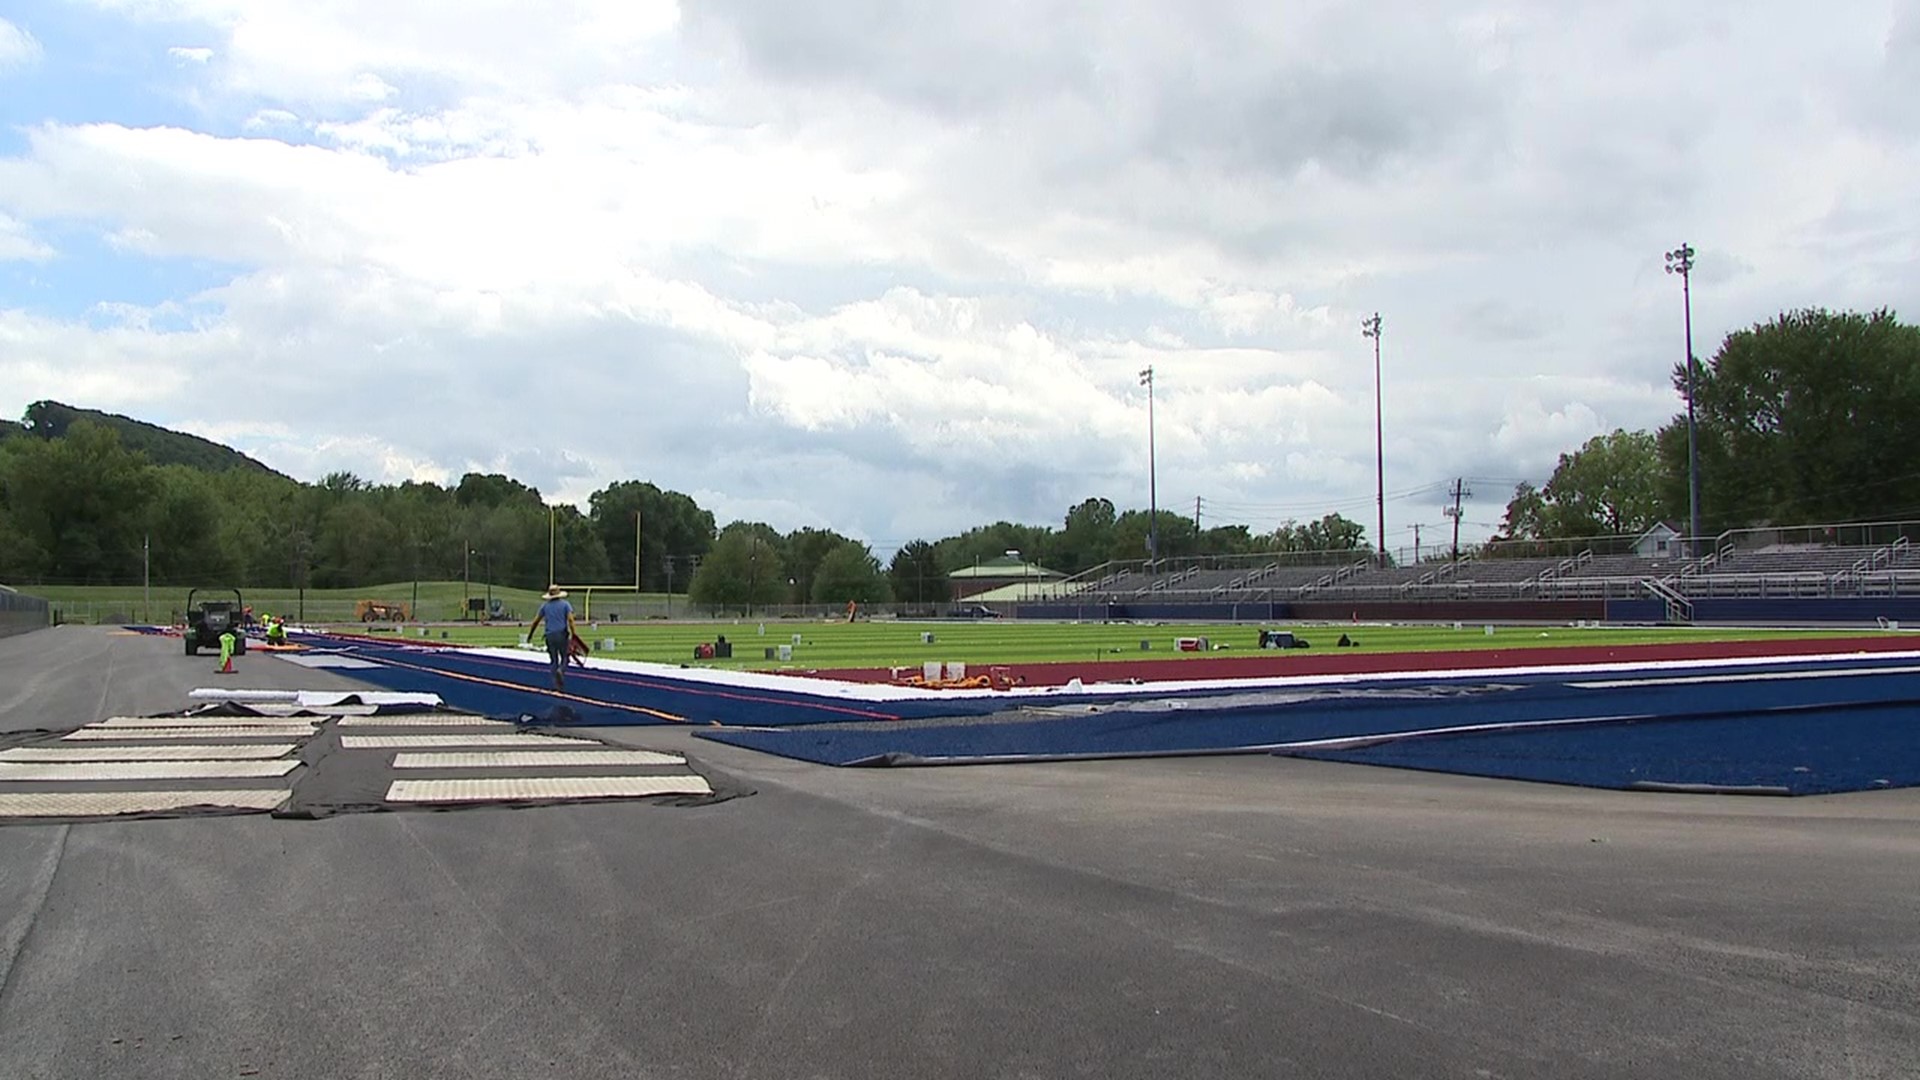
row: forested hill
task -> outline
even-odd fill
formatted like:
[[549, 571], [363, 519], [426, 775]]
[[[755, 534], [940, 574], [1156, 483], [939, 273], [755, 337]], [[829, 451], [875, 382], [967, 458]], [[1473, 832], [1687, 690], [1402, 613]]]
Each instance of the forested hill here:
[[62, 437], [76, 421], [87, 420], [115, 430], [124, 449], [144, 452], [150, 462], [157, 465], [177, 464], [212, 472], [241, 470], [285, 477], [260, 462], [222, 444], [127, 417], [50, 401], [31, 404], [26, 411], [24, 426], [0, 421], [0, 438], [24, 434], [48, 439]]

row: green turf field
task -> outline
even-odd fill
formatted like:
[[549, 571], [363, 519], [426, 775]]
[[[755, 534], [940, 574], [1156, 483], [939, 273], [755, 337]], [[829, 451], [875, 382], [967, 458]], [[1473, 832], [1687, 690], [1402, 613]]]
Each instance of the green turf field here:
[[[619, 621], [581, 622], [582, 635], [597, 647], [609, 638], [617, 644], [603, 655], [626, 659], [692, 664], [694, 646], [724, 634], [735, 647], [732, 661], [697, 661], [702, 665], [741, 668], [820, 668], [917, 666], [929, 660], [981, 665], [1093, 659], [1190, 658], [1203, 654], [1174, 650], [1180, 637], [1208, 637], [1212, 656], [1256, 653], [1259, 626], [1212, 623], [1159, 624], [1049, 623], [1002, 620], [913, 622], [883, 619], [853, 623], [795, 618], [666, 620], [634, 617], [634, 610], [664, 611], [664, 596], [596, 592], [594, 611], [628, 609]], [[1415, 651], [1862, 635], [1868, 629], [1757, 631], [1700, 628], [1496, 626], [1490, 637], [1479, 623], [1454, 631], [1450, 625], [1275, 625], [1295, 631], [1311, 643], [1313, 653], [1327, 651], [1344, 632], [1358, 641], [1360, 652]], [[50, 599], [67, 622], [173, 622], [185, 609], [186, 589], [155, 587], [147, 613], [141, 586], [45, 586], [22, 590]], [[418, 584], [419, 616], [439, 624], [424, 629], [432, 640], [507, 646], [523, 639], [524, 626], [456, 624], [465, 595], [485, 599], [485, 585], [425, 580]], [[411, 605], [416, 585], [402, 582], [357, 589], [305, 591], [306, 620], [359, 629], [352, 621], [355, 602], [364, 599]], [[298, 616], [300, 597], [293, 589], [263, 589], [242, 594], [255, 611]], [[540, 601], [537, 592], [496, 586], [491, 595], [524, 620], [531, 618]], [[766, 650], [791, 645], [791, 660], [766, 659]], [[577, 592], [571, 599], [584, 616], [586, 598]], [[423, 628], [411, 626], [400, 632], [418, 639]], [[683, 596], [672, 605], [676, 615], [686, 610]]]
[[[827, 668], [917, 666], [926, 661], [963, 662], [974, 668], [994, 664], [1098, 659], [1119, 660], [1258, 654], [1258, 626], [1214, 623], [1165, 624], [1024, 622], [1015, 620], [841, 622], [743, 619], [739, 621], [615, 623], [581, 624], [580, 631], [600, 655], [626, 659], [738, 668]], [[1275, 624], [1311, 642], [1311, 650], [1279, 654], [1297, 656], [1330, 651], [1343, 633], [1358, 642], [1359, 652], [1382, 652], [1860, 636], [1865, 630], [1807, 631], [1732, 630], [1711, 628], [1579, 628], [1560, 626], [1496, 626], [1490, 635], [1481, 624], [1462, 626], [1343, 624]], [[525, 641], [525, 628], [495, 627], [435, 627], [425, 631], [434, 640], [503, 646]], [[694, 646], [723, 634], [735, 647], [732, 661], [693, 660]], [[1176, 638], [1205, 637], [1213, 647], [1207, 654], [1175, 651]], [[791, 646], [791, 660], [778, 660], [777, 648]], [[617, 643], [610, 652], [599, 649], [607, 638]]]

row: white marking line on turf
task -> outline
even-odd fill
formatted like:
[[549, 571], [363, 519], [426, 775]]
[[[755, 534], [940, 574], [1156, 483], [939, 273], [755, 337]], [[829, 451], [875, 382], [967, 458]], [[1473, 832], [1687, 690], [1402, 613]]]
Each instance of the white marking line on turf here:
[[511, 729], [514, 725], [509, 721], [490, 720], [486, 718], [424, 714], [401, 714], [384, 716], [358, 716], [341, 719], [337, 725], [343, 728], [358, 727], [472, 727], [486, 729]]
[[536, 734], [518, 733], [514, 734], [473, 734], [341, 735], [341, 749], [404, 749], [461, 747], [465, 746], [496, 747], [516, 746], [521, 747], [574, 748], [597, 745], [579, 740], [559, 738]]
[[300, 765], [298, 759], [251, 760], [40, 763], [0, 762], [0, 781], [118, 781], [135, 780], [268, 778], [284, 776]]
[[202, 806], [270, 811], [280, 806], [291, 793], [281, 789], [153, 791], [143, 792], [64, 792], [0, 793], [0, 817], [60, 817], [109, 816], [132, 813], [155, 812]]
[[386, 799], [395, 802], [439, 802], [634, 797], [643, 797], [672, 794], [712, 794], [706, 779], [696, 775], [659, 777], [640, 777], [636, 776], [585, 778], [542, 777], [430, 780], [395, 780], [390, 787]]
[[313, 727], [319, 722], [317, 718], [295, 719], [252, 718], [225, 716], [216, 716], [189, 717], [115, 717], [83, 726], [88, 729], [125, 728], [198, 728], [244, 726], [251, 727]]
[[311, 737], [317, 730], [311, 726], [290, 727], [283, 725], [256, 726], [255, 725], [193, 728], [114, 728], [102, 729], [84, 728], [62, 736], [63, 740], [81, 741], [166, 739], [171, 740], [213, 738], [244, 738], [269, 737], [285, 739]]
[[76, 747], [19, 747], [0, 750], [0, 761], [174, 761], [251, 760], [279, 758], [295, 750], [297, 743], [272, 744], [225, 744], [190, 746], [170, 745], [130, 747], [124, 746]]
[[607, 749], [601, 750], [514, 751], [459, 753], [399, 753], [394, 757], [393, 768], [400, 769], [504, 768], [533, 767], [684, 765], [684, 757], [651, 751]]
[[1901, 666], [1782, 672], [1758, 672], [1754, 673], [1659, 677], [1639, 679], [1569, 682], [1573, 687], [1603, 689], [1690, 684], [1785, 680], [1796, 680], [1860, 676], [1911, 674], [1920, 673], [1920, 666]]

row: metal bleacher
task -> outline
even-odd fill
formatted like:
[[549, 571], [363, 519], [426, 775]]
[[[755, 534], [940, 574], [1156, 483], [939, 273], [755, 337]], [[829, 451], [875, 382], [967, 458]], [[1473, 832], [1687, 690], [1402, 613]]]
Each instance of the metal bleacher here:
[[[1380, 567], [1365, 552], [1299, 553], [1163, 561], [1155, 566], [1107, 564], [1068, 582], [1064, 591], [1090, 601], [1254, 602], [1299, 599], [1402, 601], [1466, 599], [1662, 599], [1673, 617], [1690, 617], [1691, 601], [1704, 598], [1791, 598], [1920, 595], [1920, 551], [1908, 540], [1905, 526], [1842, 526], [1886, 543], [1779, 542], [1777, 530], [1723, 533], [1701, 557], [1649, 556], [1618, 550], [1620, 538], [1612, 538], [1612, 551], [1578, 550], [1570, 554], [1476, 558]], [[1834, 534], [1833, 527], [1800, 527], [1793, 535]]]

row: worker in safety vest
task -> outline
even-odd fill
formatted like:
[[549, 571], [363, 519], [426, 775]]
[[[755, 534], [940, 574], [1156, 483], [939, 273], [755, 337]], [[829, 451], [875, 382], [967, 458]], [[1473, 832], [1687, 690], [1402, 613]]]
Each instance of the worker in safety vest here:
[[280, 617], [269, 614], [266, 618], [266, 641], [272, 645], [285, 645], [287, 641], [284, 623]]

